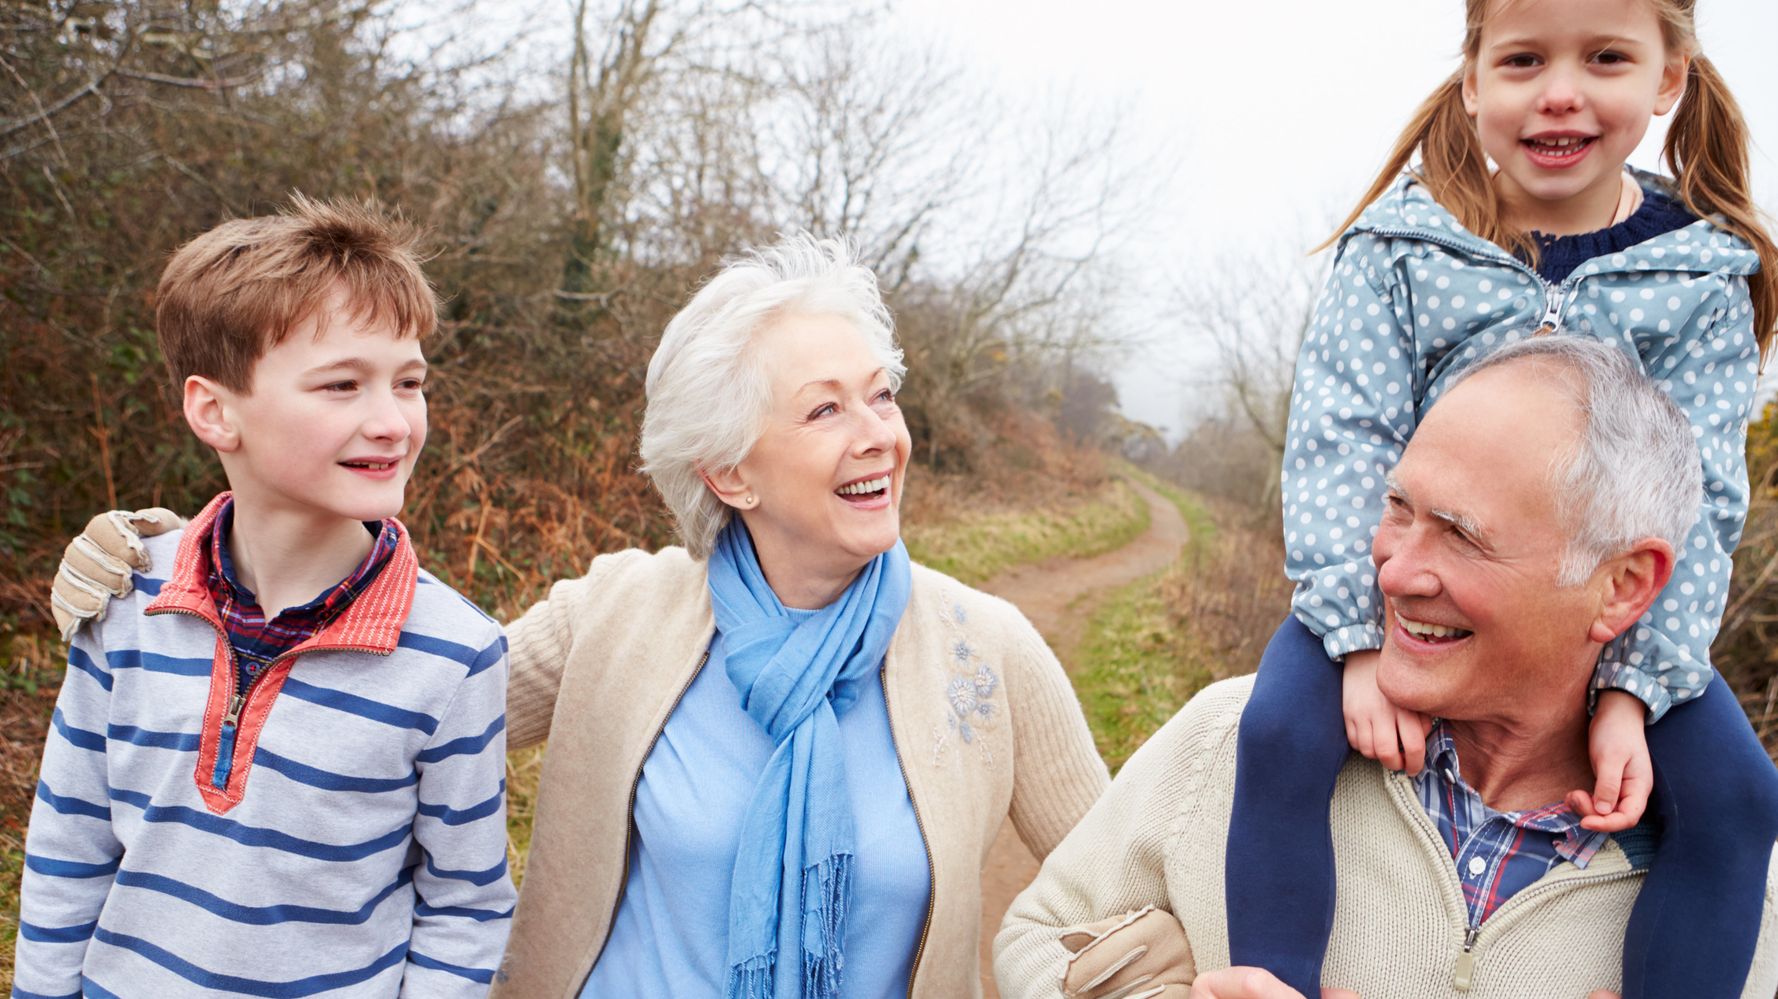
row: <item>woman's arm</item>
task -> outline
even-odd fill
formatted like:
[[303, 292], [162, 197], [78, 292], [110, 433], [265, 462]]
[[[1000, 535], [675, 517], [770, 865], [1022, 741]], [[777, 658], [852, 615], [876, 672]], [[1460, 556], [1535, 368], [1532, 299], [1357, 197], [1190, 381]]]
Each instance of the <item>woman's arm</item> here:
[[1012, 641], [1017, 670], [1008, 672], [1014, 746], [1014, 782], [1010, 816], [1019, 835], [1040, 860], [1051, 852], [1109, 786], [1109, 773], [1095, 746], [1078, 700], [1063, 668], [1037, 631], [1021, 616]]

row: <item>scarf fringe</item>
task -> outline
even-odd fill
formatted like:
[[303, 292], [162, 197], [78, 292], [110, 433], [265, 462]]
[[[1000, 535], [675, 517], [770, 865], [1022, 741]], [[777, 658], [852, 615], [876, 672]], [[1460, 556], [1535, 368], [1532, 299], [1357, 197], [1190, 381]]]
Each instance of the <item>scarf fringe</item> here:
[[731, 999], [773, 999], [775, 954], [770, 953], [750, 958], [743, 962], [730, 968], [725, 995]]
[[801, 889], [805, 939], [812, 929], [819, 933], [818, 948], [802, 947], [803, 971], [803, 996], [807, 999], [838, 999], [843, 981], [845, 926], [852, 874], [852, 856], [845, 854], [836, 854], [804, 870]]

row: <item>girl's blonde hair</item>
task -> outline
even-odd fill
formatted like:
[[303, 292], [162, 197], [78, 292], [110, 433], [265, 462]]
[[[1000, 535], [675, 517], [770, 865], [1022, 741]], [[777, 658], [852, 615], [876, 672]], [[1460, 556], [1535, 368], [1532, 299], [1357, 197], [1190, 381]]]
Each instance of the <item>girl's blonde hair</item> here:
[[[1660, 22], [1666, 47], [1691, 56], [1684, 92], [1675, 110], [1664, 142], [1664, 157], [1682, 204], [1697, 217], [1718, 217], [1722, 228], [1748, 242], [1758, 254], [1760, 270], [1749, 277], [1756, 337], [1764, 358], [1778, 325], [1778, 248], [1761, 223], [1751, 193], [1747, 129], [1742, 113], [1721, 75], [1698, 50], [1694, 17], [1695, 0], [1650, 0]], [[1473, 233], [1534, 261], [1537, 249], [1529, 233], [1508, 225], [1474, 125], [1463, 104], [1462, 85], [1464, 70], [1478, 57], [1483, 21], [1493, 0], [1466, 0], [1466, 26], [1463, 46], [1464, 64], [1421, 104], [1391, 150], [1382, 170], [1345, 220], [1317, 250], [1332, 244], [1395, 180], [1418, 149], [1422, 162], [1416, 175], [1433, 197]]]

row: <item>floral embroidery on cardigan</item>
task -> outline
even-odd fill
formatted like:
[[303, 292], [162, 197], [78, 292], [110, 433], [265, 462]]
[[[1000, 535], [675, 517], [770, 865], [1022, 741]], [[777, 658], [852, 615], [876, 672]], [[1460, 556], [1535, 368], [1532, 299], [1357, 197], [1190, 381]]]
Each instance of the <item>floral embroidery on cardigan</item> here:
[[[977, 737], [995, 726], [1001, 714], [1001, 703], [994, 699], [1000, 687], [1000, 677], [966, 638], [958, 637], [951, 645], [950, 677], [943, 694], [950, 709], [943, 727], [934, 726], [933, 764], [940, 765], [946, 750], [954, 740], [977, 747], [984, 762], [991, 765], [995, 762], [988, 740]], [[950, 617], [958, 626], [967, 622], [967, 613], [961, 605], [953, 603]]]

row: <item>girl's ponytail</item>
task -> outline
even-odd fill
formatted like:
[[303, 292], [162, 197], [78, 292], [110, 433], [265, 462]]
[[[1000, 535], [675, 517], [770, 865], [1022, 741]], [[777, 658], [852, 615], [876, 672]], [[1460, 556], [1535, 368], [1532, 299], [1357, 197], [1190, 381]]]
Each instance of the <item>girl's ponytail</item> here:
[[1669, 169], [1676, 179], [1677, 192], [1688, 210], [1701, 217], [1718, 216], [1723, 228], [1751, 244], [1759, 258], [1760, 270], [1748, 279], [1754, 310], [1754, 327], [1763, 362], [1778, 323], [1778, 248], [1761, 224], [1751, 194], [1749, 176], [1748, 131], [1740, 109], [1719, 72], [1704, 56], [1692, 58], [1684, 92], [1676, 109], [1665, 140], [1664, 155]]
[[1389, 189], [1418, 149], [1422, 163], [1417, 175], [1432, 196], [1473, 233], [1512, 250], [1535, 255], [1535, 245], [1526, 233], [1510, 230], [1502, 221], [1499, 202], [1494, 193], [1486, 157], [1462, 99], [1463, 70], [1458, 70], [1423, 101], [1389, 153], [1384, 166], [1369, 188], [1329, 238], [1314, 248], [1313, 253], [1333, 244], [1361, 215], [1364, 209]]

